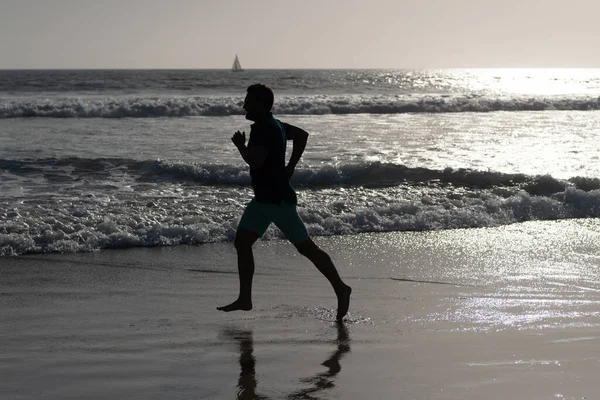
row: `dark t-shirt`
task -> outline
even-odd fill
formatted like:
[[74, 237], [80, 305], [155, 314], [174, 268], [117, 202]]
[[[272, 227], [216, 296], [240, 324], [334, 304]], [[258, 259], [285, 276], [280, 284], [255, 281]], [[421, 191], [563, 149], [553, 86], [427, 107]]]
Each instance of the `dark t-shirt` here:
[[277, 120], [270, 114], [266, 121], [252, 124], [248, 143], [248, 147], [255, 145], [265, 147], [268, 151], [266, 159], [264, 163], [260, 168], [250, 169], [251, 179], [256, 201], [266, 203], [279, 204], [283, 202], [294, 205], [297, 204], [297, 197], [295, 191], [289, 181], [285, 168], [286, 137], [284, 124]]

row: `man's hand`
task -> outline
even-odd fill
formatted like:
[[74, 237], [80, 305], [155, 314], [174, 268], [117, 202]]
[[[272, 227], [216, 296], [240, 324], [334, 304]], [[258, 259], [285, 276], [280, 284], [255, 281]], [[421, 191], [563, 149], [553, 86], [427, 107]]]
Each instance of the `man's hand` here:
[[294, 166], [288, 164], [285, 168], [286, 170], [286, 174], [289, 180], [293, 176], [295, 168]]
[[239, 148], [239, 147], [244, 146], [246, 141], [245, 132], [236, 131], [232, 137], [231, 139], [235, 146]]

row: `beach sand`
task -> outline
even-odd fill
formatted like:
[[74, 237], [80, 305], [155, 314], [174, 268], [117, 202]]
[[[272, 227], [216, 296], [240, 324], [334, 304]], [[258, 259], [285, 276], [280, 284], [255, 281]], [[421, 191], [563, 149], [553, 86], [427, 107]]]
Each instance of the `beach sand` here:
[[599, 367], [600, 319], [600, 219], [519, 223], [496, 228], [419, 232], [402, 232], [314, 238], [332, 257], [344, 279], [354, 288], [350, 312], [345, 325], [334, 324], [335, 296], [325, 279], [289, 243], [277, 240], [258, 242], [255, 247], [256, 267], [253, 311], [224, 313], [214, 309], [235, 299], [238, 288], [236, 258], [232, 243], [103, 251], [97, 253], [34, 255], [0, 259], [0, 399], [254, 399], [600, 399]]

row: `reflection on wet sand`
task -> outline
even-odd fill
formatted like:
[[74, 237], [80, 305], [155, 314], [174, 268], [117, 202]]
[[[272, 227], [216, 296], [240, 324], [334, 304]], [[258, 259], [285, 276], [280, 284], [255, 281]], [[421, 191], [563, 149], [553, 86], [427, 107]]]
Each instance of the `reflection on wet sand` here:
[[340, 360], [346, 353], [350, 352], [350, 348], [349, 344], [350, 340], [347, 328], [343, 323], [336, 323], [337, 331], [337, 338], [335, 342], [338, 348], [332, 353], [330, 357], [321, 364], [329, 369], [328, 371], [320, 373], [308, 378], [301, 380], [305, 383], [313, 385], [308, 388], [296, 391], [288, 395], [288, 399], [314, 399], [314, 395], [321, 391], [333, 388], [335, 387], [334, 378], [341, 370]]
[[[258, 382], [256, 378], [256, 360], [253, 354], [254, 349], [253, 334], [252, 330], [243, 329], [239, 330], [228, 329], [223, 331], [224, 336], [236, 342], [239, 346], [240, 358], [239, 356], [240, 374], [237, 386], [236, 399], [247, 400], [267, 399], [268, 397], [257, 394], [257, 390]], [[321, 364], [329, 370], [301, 380], [301, 382], [310, 384], [310, 387], [292, 392], [286, 397], [289, 399], [315, 399], [315, 395], [321, 391], [331, 389], [335, 387], [334, 378], [341, 370], [340, 360], [346, 353], [350, 352], [349, 340], [349, 334], [346, 326], [342, 323], [337, 323], [337, 336], [335, 343], [337, 347], [330, 357]]]
[[239, 346], [240, 357], [239, 358], [240, 372], [237, 387], [236, 399], [244, 400], [267, 399], [267, 397], [258, 395], [256, 392], [258, 382], [256, 378], [256, 360], [253, 354], [254, 349], [253, 336], [252, 330], [228, 330], [223, 332], [226, 337], [237, 342]]

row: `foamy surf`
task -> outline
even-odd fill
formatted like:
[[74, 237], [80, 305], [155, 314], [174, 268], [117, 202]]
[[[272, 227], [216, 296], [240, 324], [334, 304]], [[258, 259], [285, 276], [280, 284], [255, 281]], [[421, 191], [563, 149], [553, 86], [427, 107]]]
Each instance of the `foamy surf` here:
[[[197, 189], [182, 189], [171, 196], [138, 198], [135, 193], [112, 194], [104, 198], [56, 200], [41, 199], [29, 201], [0, 214], [0, 255], [56, 252], [83, 252], [103, 249], [145, 246], [167, 246], [232, 241], [244, 203], [250, 198], [250, 193], [233, 189], [229, 190], [229, 200], [222, 190], [220, 199], [198, 194]], [[300, 202], [299, 212], [312, 236], [346, 235], [369, 232], [414, 231], [490, 227], [526, 221], [600, 217], [600, 190], [585, 191], [570, 186], [557, 192], [548, 191], [544, 194], [532, 194], [518, 188], [463, 189], [457, 190], [455, 186], [427, 188], [403, 186], [367, 190], [361, 187], [336, 190], [300, 190]], [[279, 230], [271, 226], [264, 238], [284, 238]]]
[[[322, 115], [430, 113], [457, 113], [468, 112], [575, 110], [581, 111], [600, 110], [600, 97], [575, 96], [535, 97], [526, 96], [458, 95], [316, 95], [312, 96], [281, 96], [272, 110], [279, 115]], [[33, 117], [56, 118], [142, 118], [206, 116], [215, 117], [244, 114], [241, 97], [210, 97], [182, 96], [166, 97], [83, 97], [67, 98], [0, 100], [0, 118], [28, 118]]]

